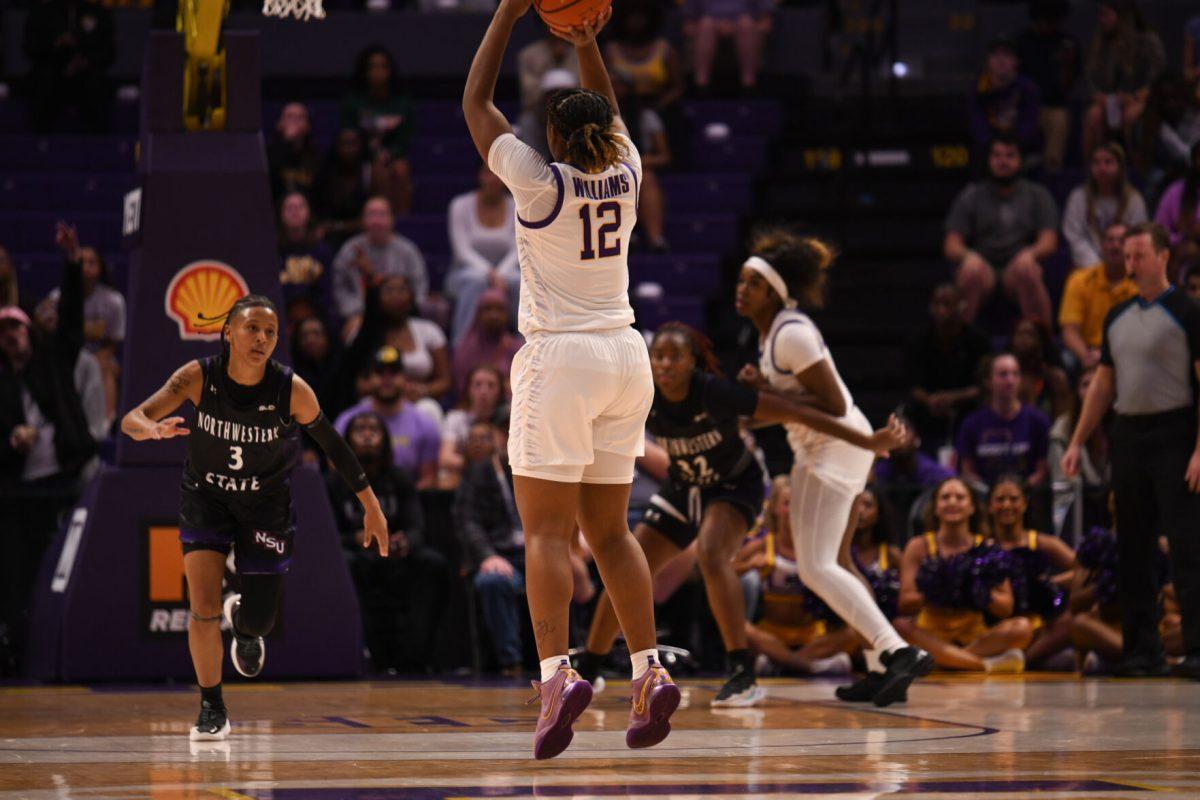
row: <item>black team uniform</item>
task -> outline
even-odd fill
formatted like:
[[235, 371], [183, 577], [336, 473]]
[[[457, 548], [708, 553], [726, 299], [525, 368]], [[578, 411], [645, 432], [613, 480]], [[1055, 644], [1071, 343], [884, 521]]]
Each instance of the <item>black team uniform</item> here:
[[[671, 458], [667, 481], [652, 498], [641, 522], [684, 550], [697, 538], [705, 510], [712, 502], [727, 502], [744, 516], [748, 529], [754, 525], [764, 501], [764, 472], [754, 455], [748, 450], [739, 430], [739, 417], [754, 415], [758, 404], [758, 392], [698, 369], [693, 372], [687, 396], [680, 403], [669, 402], [657, 388], [646, 428]], [[751, 690], [755, 684], [753, 660], [748, 650], [728, 652], [730, 677], [718, 698]], [[589, 681], [599, 670], [598, 657], [585, 651], [580, 660], [580, 674]]]
[[[283, 576], [290, 564], [294, 531], [290, 479], [300, 447], [299, 427], [290, 416], [292, 370], [270, 359], [261, 382], [255, 386], [238, 385], [227, 375], [227, 354], [200, 359], [204, 379], [196, 419], [187, 440], [187, 455], [181, 492], [180, 533], [184, 554], [203, 549], [224, 553], [233, 550], [242, 595], [226, 600], [225, 613], [235, 636], [230, 653], [237, 670], [250, 678], [261, 669], [264, 652], [262, 639], [274, 626]], [[227, 722], [219, 685], [203, 688], [199, 729], [220, 728]]]

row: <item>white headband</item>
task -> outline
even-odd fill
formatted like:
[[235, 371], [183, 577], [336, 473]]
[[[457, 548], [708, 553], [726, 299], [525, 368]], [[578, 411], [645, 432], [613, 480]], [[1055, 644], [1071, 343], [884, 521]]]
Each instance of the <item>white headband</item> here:
[[760, 274], [777, 293], [784, 302], [785, 307], [791, 309], [797, 307], [798, 302], [790, 297], [784, 280], [771, 264], [759, 256], [751, 255], [743, 264], [743, 268], [748, 268]]

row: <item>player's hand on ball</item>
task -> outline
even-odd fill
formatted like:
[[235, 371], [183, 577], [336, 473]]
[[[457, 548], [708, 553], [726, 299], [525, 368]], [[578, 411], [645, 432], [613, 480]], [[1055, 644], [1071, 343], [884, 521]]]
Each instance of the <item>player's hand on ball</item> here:
[[149, 438], [157, 440], [174, 438], [180, 436], [184, 436], [188, 435], [190, 431], [186, 428], [180, 427], [185, 421], [183, 417], [176, 416], [163, 419], [154, 425], [150, 432]]
[[550, 26], [551, 31], [556, 35], [578, 47], [583, 47], [592, 43], [600, 32], [612, 17], [613, 12], [611, 4], [594, 18], [587, 20], [580, 26], [561, 27]]
[[364, 534], [363, 547], [368, 548], [374, 543], [377, 547], [380, 556], [387, 557], [389, 549], [389, 538], [386, 519], [379, 507], [365, 510], [364, 519]]

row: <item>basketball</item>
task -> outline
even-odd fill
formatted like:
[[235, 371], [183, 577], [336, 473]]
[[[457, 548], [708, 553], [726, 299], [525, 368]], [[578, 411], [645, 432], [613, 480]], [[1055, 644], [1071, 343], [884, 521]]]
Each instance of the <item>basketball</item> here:
[[584, 22], [599, 15], [611, 5], [612, 0], [534, 0], [534, 6], [541, 18], [548, 26], [560, 28], [568, 28], [574, 26], [582, 26]]

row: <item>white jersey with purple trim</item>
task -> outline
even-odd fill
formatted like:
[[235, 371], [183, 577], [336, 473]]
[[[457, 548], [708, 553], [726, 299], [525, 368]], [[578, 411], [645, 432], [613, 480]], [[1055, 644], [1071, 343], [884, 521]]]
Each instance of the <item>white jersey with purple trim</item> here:
[[616, 329], [634, 324], [634, 315], [628, 296], [628, 241], [635, 226], [642, 173], [640, 154], [626, 136], [621, 135], [627, 154], [620, 163], [600, 173], [590, 174], [563, 163], [547, 163], [536, 151], [509, 133], [495, 139], [488, 154], [488, 166], [506, 185], [514, 196], [517, 220], [517, 244], [521, 274], [518, 328], [525, 337], [540, 332], [580, 332]]
[[[861, 427], [865, 419], [855, 406], [851, 395], [840, 375], [818, 328], [808, 316], [800, 311], [785, 309], [777, 314], [767, 334], [760, 341], [760, 372], [770, 386], [779, 391], [797, 395], [802, 400], [810, 394], [796, 376], [822, 360], [827, 360], [836, 378], [838, 386], [845, 400], [847, 412], [842, 421]], [[785, 424], [789, 443], [796, 452], [835, 439], [798, 423]]]

